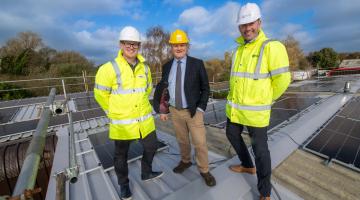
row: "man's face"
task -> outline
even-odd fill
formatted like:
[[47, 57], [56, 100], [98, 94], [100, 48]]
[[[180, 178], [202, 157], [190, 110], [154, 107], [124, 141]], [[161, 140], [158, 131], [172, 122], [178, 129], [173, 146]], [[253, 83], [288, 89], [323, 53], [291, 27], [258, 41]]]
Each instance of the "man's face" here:
[[259, 32], [261, 27], [261, 23], [260, 19], [256, 20], [256, 21], [246, 24], [239, 25], [239, 30], [244, 39], [248, 41], [252, 40], [257, 37], [257, 36]]
[[135, 59], [137, 55], [140, 47], [140, 43], [139, 42], [127, 41], [121, 41], [120, 43], [120, 47], [123, 51], [123, 56], [126, 58]]
[[176, 59], [181, 59], [186, 56], [186, 55], [188, 51], [188, 44], [186, 43], [182, 43], [180, 44], [171, 44], [171, 49], [173, 54]]

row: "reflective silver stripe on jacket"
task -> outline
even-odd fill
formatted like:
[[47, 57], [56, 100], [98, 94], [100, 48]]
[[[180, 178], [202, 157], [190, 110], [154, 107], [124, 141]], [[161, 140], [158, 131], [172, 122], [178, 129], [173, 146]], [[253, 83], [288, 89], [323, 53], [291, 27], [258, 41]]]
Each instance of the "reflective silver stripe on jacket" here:
[[146, 115], [139, 118], [132, 119], [120, 120], [116, 120], [110, 119], [110, 123], [113, 124], [119, 124], [124, 125], [131, 124], [139, 122], [142, 122], [150, 118], [151, 116], [152, 118], [152, 114], [150, 113]]
[[260, 49], [260, 53], [258, 58], [257, 63], [255, 70], [255, 74], [253, 79], [256, 80], [258, 80], [260, 76], [261, 63], [263, 55], [264, 49], [266, 45], [267, 44], [272, 41], [276, 41], [275, 40], [269, 39], [267, 40], [265, 40], [262, 44], [261, 48]]
[[136, 88], [134, 89], [125, 89], [127, 90], [120, 89], [114, 90], [110, 93], [115, 94], [126, 94], [137, 93], [141, 93], [146, 91], [146, 89], [144, 88]]
[[271, 105], [255, 106], [248, 106], [236, 104], [228, 100], [227, 103], [228, 104], [232, 107], [233, 107], [240, 110], [246, 110], [257, 111], [261, 111], [270, 110], [271, 109]]
[[116, 75], [117, 85], [118, 83], [118, 88], [121, 88], [122, 86], [121, 74], [120, 69], [116, 61], [115, 60], [111, 62]]
[[[262, 73], [258, 74], [258, 79], [265, 79], [279, 74], [289, 72], [289, 67], [284, 67], [273, 70], [268, 73]], [[246, 72], [233, 72], [232, 71], [231, 76], [234, 76], [242, 78], [249, 78], [253, 79], [255, 78], [255, 74]]]
[[95, 86], [95, 88], [100, 90], [109, 91], [110, 92], [112, 90], [111, 87], [104, 86], [97, 84], [95, 84], [94, 88]]
[[[235, 76], [243, 78], [249, 78], [254, 79], [255, 75], [256, 74], [245, 72], [233, 72], [232, 71], [231, 76]], [[262, 73], [258, 75], [259, 80], [260, 79], [264, 79], [270, 77], [270, 74], [268, 73]]]
[[289, 66], [285, 66], [287, 67], [282, 67], [271, 71], [269, 72], [271, 76], [273, 76], [283, 73], [289, 72]]
[[148, 71], [149, 71], [147, 66], [145, 64], [145, 69], [146, 83], [146, 87], [144, 88], [125, 89], [122, 88], [121, 72], [119, 67], [116, 61], [115, 60], [111, 62], [116, 75], [116, 80], [118, 87], [118, 89], [114, 90], [111, 91], [112, 94], [125, 94], [140, 93], [144, 93], [148, 87], [149, 83], [148, 82]]

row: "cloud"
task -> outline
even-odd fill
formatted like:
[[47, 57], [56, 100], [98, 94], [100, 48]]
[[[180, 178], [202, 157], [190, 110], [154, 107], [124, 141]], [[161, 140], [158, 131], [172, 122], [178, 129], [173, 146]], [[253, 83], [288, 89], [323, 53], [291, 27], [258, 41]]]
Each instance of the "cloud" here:
[[214, 10], [208, 10], [205, 8], [200, 6], [196, 6], [185, 10], [181, 13], [177, 22], [176, 21], [176, 25], [181, 26], [188, 28], [190, 32], [192, 32], [197, 35], [208, 34], [212, 33], [215, 34], [219, 34], [227, 36], [235, 36], [238, 34], [236, 22], [237, 13], [239, 9], [240, 4], [230, 1], [225, 4], [221, 7]]
[[319, 50], [325, 47], [331, 47], [340, 52], [345, 51], [359, 51], [360, 42], [359, 38], [360, 32], [360, 23], [356, 23], [360, 20], [360, 5], [358, 0], [354, 0], [332, 1], [325, 3], [319, 0], [315, 1], [311, 0], [295, 1], [278, 0], [266, 0], [261, 6], [264, 18], [264, 28], [272, 36], [278, 36], [285, 37], [285, 33], [292, 34], [300, 43], [302, 47], [306, 52]]
[[191, 47], [190, 47], [192, 50], [201, 51], [211, 48], [214, 44], [214, 41], [203, 42], [199, 42], [193, 41], [191, 43]]
[[51, 16], [59, 16], [79, 14], [99, 14], [103, 13], [112, 14], [116, 14], [121, 15], [127, 13], [127, 10], [141, 6], [141, 0], [133, 0], [129, 1], [123, 0], [104, 0], [100, 1], [94, 0], [75, 0], [77, 1], [69, 0], [54, 1], [42, 0], [24, 0], [19, 4], [12, 1], [8, 1], [2, 2], [0, 10], [10, 11], [16, 15], [20, 15], [23, 16], [27, 15], [29, 16], [41, 14]]
[[[101, 1], [93, 0], [79, 0], [75, 1], [65, 0], [60, 1], [34, 0], [24, 0], [21, 4], [11, 1], [2, 2], [0, 9], [0, 26], [2, 30], [0, 33], [0, 47], [9, 39], [15, 37], [17, 33], [25, 31], [32, 31], [38, 33], [43, 40], [45, 44], [52, 48], [59, 50], [74, 50], [80, 52], [97, 63], [101, 63], [114, 56], [117, 49], [117, 39], [119, 31], [119, 27], [116, 28], [100, 26], [94, 21], [78, 18], [73, 16], [110, 15], [120, 17], [131, 17], [137, 19], [142, 18], [139, 16], [141, 4], [141, 0], [134, 0], [127, 2], [124, 0], [105, 0]], [[72, 18], [76, 18], [74, 22]]]
[[95, 61], [99, 63], [101, 62], [105, 62], [104, 57], [107, 57], [108, 60], [115, 56], [118, 49], [118, 38], [119, 30], [110, 27], [106, 27], [102, 28], [96, 30], [92, 32], [83, 30], [84, 31], [75, 32], [71, 34], [73, 34], [78, 47], [77, 50], [82, 52], [86, 54], [90, 58]]
[[307, 45], [312, 43], [313, 42], [313, 38], [311, 37], [307, 31], [305, 31], [303, 26], [299, 24], [295, 24], [289, 23], [287, 25], [286, 23], [280, 31], [281, 34], [280, 34], [279, 38], [285, 38], [290, 35], [294, 37], [296, 40], [300, 41], [303, 45]]
[[95, 24], [95, 22], [81, 19], [81, 20], [76, 21], [74, 25], [75, 28], [78, 29], [88, 29], [94, 26]]

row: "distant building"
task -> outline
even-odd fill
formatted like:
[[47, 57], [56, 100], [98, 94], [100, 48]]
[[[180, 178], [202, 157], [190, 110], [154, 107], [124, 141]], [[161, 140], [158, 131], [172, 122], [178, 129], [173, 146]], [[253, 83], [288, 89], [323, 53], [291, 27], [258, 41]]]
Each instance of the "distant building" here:
[[311, 76], [312, 76], [317, 73], [316, 69], [313, 69], [309, 70], [293, 71], [291, 72], [292, 78], [292, 80], [305, 80], [311, 78]]
[[360, 59], [346, 59], [344, 60], [340, 63], [339, 68], [353, 68], [360, 67]]
[[360, 74], [360, 59], [348, 59], [344, 60], [340, 63], [339, 68], [333, 69], [331, 71], [327, 72], [327, 76], [347, 75], [352, 74]]

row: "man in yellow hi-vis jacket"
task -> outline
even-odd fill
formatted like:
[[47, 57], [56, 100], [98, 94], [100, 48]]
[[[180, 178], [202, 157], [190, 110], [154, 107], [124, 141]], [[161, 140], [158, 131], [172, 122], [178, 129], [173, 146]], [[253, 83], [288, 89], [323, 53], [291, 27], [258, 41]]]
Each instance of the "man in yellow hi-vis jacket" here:
[[[258, 182], [258, 188], [260, 195], [260, 200], [270, 200], [271, 185], [270, 181], [271, 173], [271, 161], [267, 141], [267, 128], [269, 124], [272, 102], [281, 96], [287, 88], [291, 80], [289, 69], [289, 62], [287, 52], [283, 44], [277, 41], [269, 40], [261, 29], [261, 16], [259, 7], [253, 3], [249, 3], [241, 7], [238, 17], [238, 23], [241, 36], [237, 40], [238, 46], [233, 55], [232, 62], [230, 80], [230, 91], [227, 98], [226, 110], [227, 120], [226, 134], [228, 139], [236, 151], [238, 156], [241, 161], [241, 165], [234, 165], [230, 166], [230, 170], [240, 173], [244, 173], [257, 174]], [[245, 125], [252, 139], [252, 146], [255, 156], [256, 169], [241, 135]]]
[[154, 119], [152, 115], [152, 107], [148, 98], [152, 89], [152, 80], [149, 67], [144, 63], [145, 59], [138, 53], [141, 41], [139, 32], [133, 27], [127, 25], [120, 33], [119, 42], [120, 40], [120, 50], [117, 57], [112, 61], [106, 63], [100, 67], [96, 75], [94, 94], [96, 100], [107, 114], [110, 120], [109, 137], [115, 141], [115, 146], [114, 165], [121, 191], [121, 199], [131, 199], [132, 194], [129, 187], [128, 170], [127, 161], [129, 146], [132, 141], [139, 139], [144, 148], [141, 171], [142, 170], [141, 178], [145, 181], [160, 177], [164, 172], [156, 172], [152, 171], [152, 164], [153, 158], [157, 149], [157, 139], [155, 129]]

